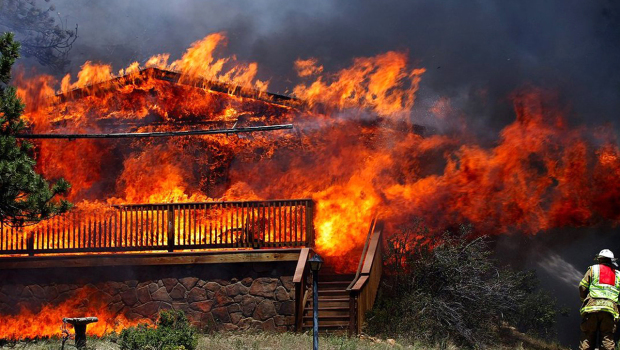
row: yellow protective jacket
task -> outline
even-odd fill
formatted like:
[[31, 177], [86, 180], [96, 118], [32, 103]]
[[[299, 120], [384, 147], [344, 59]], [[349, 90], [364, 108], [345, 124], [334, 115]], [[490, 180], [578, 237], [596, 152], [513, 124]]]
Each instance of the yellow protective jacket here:
[[620, 271], [615, 270], [612, 266], [601, 264], [597, 264], [590, 267], [581, 281], [579, 285], [580, 295], [582, 302], [582, 307], [580, 311], [582, 315], [589, 313], [602, 311], [611, 313], [617, 321], [620, 317], [618, 308], [618, 304], [620, 292]]

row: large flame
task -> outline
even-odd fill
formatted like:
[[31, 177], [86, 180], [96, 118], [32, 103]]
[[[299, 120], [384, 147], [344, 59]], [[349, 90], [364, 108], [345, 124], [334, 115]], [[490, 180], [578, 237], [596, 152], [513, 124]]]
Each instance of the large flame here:
[[[420, 217], [433, 234], [464, 222], [473, 224], [480, 235], [519, 232], [533, 234], [555, 227], [594, 225], [603, 222], [617, 224], [620, 219], [620, 152], [614, 135], [589, 128], [569, 128], [550, 95], [538, 89], [526, 89], [513, 96], [516, 120], [502, 130], [495, 145], [486, 147], [472, 136], [432, 134], [424, 136], [414, 132], [416, 119], [412, 111], [424, 69], [410, 67], [406, 53], [392, 52], [354, 60], [352, 65], [332, 74], [326, 72], [316, 59], [299, 60], [294, 65], [304, 82], [292, 90], [304, 103], [278, 104], [261, 95], [268, 83], [256, 80], [257, 63], [242, 64], [233, 57], [218, 58], [217, 53], [226, 41], [225, 35], [217, 32], [197, 42], [179, 60], [169, 63], [167, 53], [150, 58], [144, 68], [136, 63], [114, 75], [111, 66], [86, 63], [75, 82], [66, 76], [56, 89], [51, 78], [44, 76], [19, 80], [19, 93], [29, 107], [25, 117], [35, 133], [58, 133], [179, 130], [213, 125], [230, 126], [236, 122], [271, 124], [293, 122], [296, 132], [279, 132], [241, 136], [202, 136], [165, 140], [45, 141], [37, 144], [38, 169], [49, 178], [65, 177], [74, 186], [69, 197], [80, 208], [83, 203], [109, 204], [258, 199], [300, 198], [311, 197], [316, 201], [317, 250], [342, 269], [350, 269], [363, 242], [370, 219], [379, 213], [391, 229]], [[212, 91], [209, 80], [218, 80], [252, 91], [260, 100]], [[149, 75], [146, 66], [179, 72], [182, 78], [175, 84]], [[430, 111], [445, 123], [451, 108], [449, 99], [441, 97]], [[55, 90], [65, 91], [64, 95], [50, 95]]]

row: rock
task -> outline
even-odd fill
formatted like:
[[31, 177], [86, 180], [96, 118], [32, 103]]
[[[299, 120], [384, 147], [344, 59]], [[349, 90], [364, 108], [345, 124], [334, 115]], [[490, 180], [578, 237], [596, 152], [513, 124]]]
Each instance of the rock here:
[[233, 299], [228, 296], [225, 291], [225, 288], [220, 288], [215, 294], [213, 298], [214, 301], [215, 299], [216, 304], [222, 306], [227, 305], [233, 302]]
[[207, 282], [204, 287], [206, 289], [210, 291], [216, 292], [217, 291], [222, 287], [221, 285], [215, 282]]
[[200, 280], [196, 283], [196, 287], [200, 287], [201, 288], [205, 286], [206, 282], [204, 280]]
[[151, 294], [155, 292], [158, 289], [164, 286], [162, 282], [162, 286], [160, 286], [156, 283], [150, 283], [148, 286], [148, 290]]
[[287, 325], [287, 318], [288, 316], [277, 315], [273, 317], [276, 326], [281, 326]]
[[170, 297], [175, 300], [178, 300], [186, 298], [185, 297], [186, 290], [184, 286], [183, 285], [179, 283], [169, 292]]
[[294, 301], [290, 300], [289, 301], [285, 301], [281, 302], [278, 308], [278, 314], [283, 315], [294, 315], [294, 308], [295, 306]]
[[45, 293], [44, 289], [41, 286], [37, 285], [32, 285], [28, 287], [34, 296], [39, 299], [45, 299]]
[[255, 319], [263, 321], [268, 319], [276, 315], [276, 309], [273, 302], [269, 300], [263, 300], [263, 301], [259, 303], [254, 311], [253, 316]]
[[150, 317], [157, 314], [157, 313], [159, 309], [159, 302], [151, 301], [142, 305], [132, 308], [132, 311], [144, 317]]
[[240, 304], [241, 308], [241, 310], [244, 316], [248, 317], [252, 316], [253, 313], [256, 307], [256, 299], [250, 296], [244, 296]]
[[166, 302], [162, 302], [160, 305], [159, 311], [161, 312], [163, 310], [172, 310], [173, 308], [171, 304]]
[[225, 286], [230, 284], [230, 281], [228, 280], [219, 279], [215, 279], [212, 281], [221, 285], [221, 286]]
[[233, 304], [229, 306], [228, 305], [228, 309], [229, 313], [235, 312], [239, 312], [241, 311], [241, 307], [237, 304]]
[[[225, 287], [226, 293], [229, 297], [234, 297], [240, 294], [248, 294], [247, 293], [249, 289], [246, 287], [239, 283], [234, 283], [236, 284], [231, 284]], [[246, 292], [242, 293], [242, 290]]]
[[109, 311], [114, 315], [118, 314], [125, 306], [126, 305], [122, 302], [116, 302], [109, 306], [108, 311]]
[[231, 320], [230, 316], [226, 308], [224, 307], [217, 307], [219, 308], [214, 308], [211, 312], [216, 322], [221, 323], [229, 323]]
[[204, 330], [208, 331], [214, 329], [216, 324], [215, 320], [213, 316], [210, 312], [206, 313], [203, 313], [200, 319], [200, 327]]
[[32, 299], [33, 297], [32, 290], [31, 292], [30, 288], [24, 288], [22, 291], [21, 295], [20, 293], [20, 298], [27, 299]]
[[137, 303], [138, 299], [137, 294], [135, 289], [129, 289], [121, 294], [121, 298], [124, 304], [128, 306], [132, 306]]
[[134, 288], [138, 285], [138, 281], [136, 280], [128, 280], [130, 281], [125, 281], [125, 283], [128, 287], [133, 288]]
[[225, 323], [218, 326], [218, 328], [219, 331], [235, 331], [239, 329], [239, 327], [233, 324], [229, 323]]
[[126, 290], [127, 288], [126, 284], [122, 282], [114, 281], [109, 281], [104, 288], [109, 294], [113, 295], [118, 293], [123, 290]]
[[46, 300], [51, 301], [57, 298], [59, 294], [57, 288], [54, 286], [49, 286], [45, 287]]
[[240, 328], [238, 329], [247, 330], [251, 328], [254, 329], [259, 329], [261, 326], [261, 322], [260, 322], [256, 320], [251, 317], [246, 317], [248, 318], [242, 318], [236, 325]]
[[183, 277], [185, 278], [180, 278], [179, 281], [185, 288], [186, 290], [190, 290], [195, 286], [199, 279], [195, 277]]
[[287, 291], [292, 291], [294, 288], [293, 276], [281, 276], [280, 279], [281, 282], [284, 287], [285, 287]]
[[136, 287], [138, 288], [145, 287], [146, 287], [151, 284], [151, 281], [146, 281], [138, 283]]
[[189, 310], [185, 312], [186, 315], [189, 321], [193, 326], [200, 327], [201, 325], [201, 321], [203, 313], [193, 310], [189, 309]]
[[164, 287], [164, 284], [162, 280], [159, 280], [155, 283], [157, 283], [157, 285], [159, 288]]
[[189, 306], [190, 305], [185, 302], [173, 302], [172, 304], [172, 308], [175, 310], [180, 310], [187, 314], [190, 308]]
[[191, 303], [190, 306], [193, 309], [202, 312], [208, 312], [212, 309], [214, 302], [210, 300], [205, 300], [207, 301], [202, 301]]
[[289, 298], [289, 294], [285, 288], [281, 286], [280, 286], [276, 288], [275, 292], [275, 296], [276, 300], [281, 301], [290, 299]]
[[12, 285], [14, 284], [10, 284], [2, 286], [1, 291], [6, 295], [10, 297], [17, 297], [21, 295], [24, 289], [24, 285], [18, 284]]
[[163, 286], [165, 287], [167, 292], [170, 293], [171, 290], [178, 284], [178, 280], [175, 278], [166, 278], [162, 279]]
[[229, 311], [230, 316], [231, 320], [231, 323], [236, 324], [240, 321], [243, 316], [241, 312], [230, 312], [230, 309]]
[[136, 289], [136, 291], [137, 297], [140, 303], [145, 303], [152, 300], [151, 299], [150, 294], [147, 287], [143, 287]]
[[170, 302], [173, 300], [172, 299], [167, 292], [165, 287], [162, 286], [153, 293], [151, 293], [151, 299], [155, 301], [165, 301]]
[[268, 332], [274, 332], [276, 331], [276, 327], [273, 318], [262, 323], [261, 327], [263, 331]]
[[396, 341], [393, 339], [390, 338], [386, 340], [387, 343], [392, 346], [396, 345]]
[[197, 287], [195, 287], [188, 293], [187, 298], [188, 302], [202, 301], [207, 299], [207, 295], [205, 290], [201, 288]]
[[114, 302], [114, 298], [110, 295], [102, 291], [98, 290], [88, 295], [89, 304], [90, 303], [96, 303], [96, 305], [108, 305]]
[[257, 278], [252, 284], [249, 291], [250, 294], [255, 295], [262, 296], [268, 298], [274, 298], [274, 292], [277, 286], [277, 281], [273, 279], [267, 278]]
[[250, 277], [245, 277], [247, 278], [242, 279], [241, 282], [244, 286], [249, 287], [252, 285], [253, 281], [254, 280]]

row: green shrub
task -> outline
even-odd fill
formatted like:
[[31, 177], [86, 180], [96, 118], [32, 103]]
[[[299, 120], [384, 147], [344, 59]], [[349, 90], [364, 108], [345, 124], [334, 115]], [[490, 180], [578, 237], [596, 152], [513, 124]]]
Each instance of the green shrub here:
[[420, 222], [415, 222], [387, 240], [386, 270], [374, 308], [368, 315], [367, 331], [376, 335], [408, 338], [413, 341], [421, 341], [431, 345], [451, 343], [473, 347], [481, 347], [498, 341], [500, 325], [505, 324], [516, 326], [519, 330], [547, 338], [554, 336], [555, 319], [558, 313], [555, 300], [537, 289], [538, 282], [533, 272], [515, 271], [499, 267], [491, 257], [491, 251], [485, 238], [468, 239], [472, 236], [470, 227], [462, 226], [458, 234], [446, 233], [434, 239], [426, 239], [430, 236]]
[[186, 317], [182, 311], [174, 311], [163, 311], [160, 313], [156, 328], [143, 324], [123, 330], [120, 335], [119, 343], [121, 350], [195, 350], [197, 342], [196, 330], [189, 323]]

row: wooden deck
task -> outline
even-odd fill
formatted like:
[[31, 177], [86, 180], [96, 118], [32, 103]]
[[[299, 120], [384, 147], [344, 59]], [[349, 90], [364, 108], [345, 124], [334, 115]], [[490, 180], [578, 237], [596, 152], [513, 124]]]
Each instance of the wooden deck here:
[[280, 249], [225, 250], [215, 251], [191, 252], [156, 253], [136, 253], [83, 255], [33, 256], [7, 257], [0, 259], [0, 269], [26, 269], [83, 267], [98, 266], [136, 266], [171, 265], [215, 264], [238, 263], [283, 262], [293, 262], [299, 259], [301, 248], [286, 248]]

